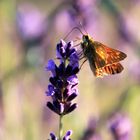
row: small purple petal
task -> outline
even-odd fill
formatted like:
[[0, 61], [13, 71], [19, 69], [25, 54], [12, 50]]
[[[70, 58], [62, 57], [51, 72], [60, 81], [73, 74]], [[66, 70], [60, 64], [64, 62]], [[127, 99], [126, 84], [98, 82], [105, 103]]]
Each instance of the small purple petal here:
[[58, 114], [58, 113], [55, 107], [51, 102], [47, 102], [47, 107], [54, 112]]
[[67, 102], [69, 102], [73, 100], [73, 99], [77, 97], [77, 94], [76, 93], [73, 93], [67, 98]]
[[72, 93], [74, 93], [78, 95], [79, 91], [78, 93], [78, 86], [76, 85], [77, 86], [72, 86]]
[[78, 79], [76, 75], [73, 75], [67, 78], [67, 82], [71, 85], [77, 85], [78, 83]]
[[72, 130], [68, 130], [70, 131], [67, 131], [66, 135], [68, 136], [72, 135]]
[[50, 77], [50, 79], [49, 80], [52, 85], [57, 88], [61, 89], [62, 88], [64, 84], [63, 80], [62, 80], [58, 77]]
[[65, 53], [65, 49], [66, 43], [62, 40], [59, 41], [61, 42], [57, 44], [56, 54], [57, 58], [62, 59], [64, 57]]
[[54, 102], [56, 100], [62, 101], [60, 100], [62, 100], [62, 96], [61, 91], [55, 91], [55, 95], [53, 97]]
[[55, 133], [50, 133], [51, 140], [58, 140], [58, 138], [53, 134]]
[[76, 109], [78, 105], [75, 103], [71, 105], [65, 113], [66, 114], [70, 113]]
[[51, 58], [48, 62], [47, 67], [46, 65], [46, 70], [51, 71], [54, 77], [55, 75], [56, 77], [56, 64], [55, 63]]
[[67, 48], [70, 49], [71, 49], [73, 45], [73, 41], [71, 41], [67, 43]]
[[64, 48], [64, 50], [67, 44], [62, 38], [60, 41], [61, 46], [65, 47]]
[[62, 76], [64, 75], [65, 71], [65, 65], [62, 61], [60, 65], [59, 64], [57, 75]]
[[67, 86], [68, 92], [68, 94], [69, 96], [74, 93], [78, 95], [79, 91], [78, 93], [78, 89], [77, 85], [69, 85]]
[[70, 140], [70, 138], [69, 138], [72, 134], [72, 130], [69, 130], [69, 132], [68, 130], [66, 134], [63, 138], [63, 140]]
[[59, 115], [63, 113], [64, 109], [64, 104], [61, 103], [57, 101], [54, 101], [53, 103], [55, 107], [57, 114], [59, 114]]
[[64, 111], [64, 104], [60, 103], [60, 113], [61, 115]]
[[78, 62], [79, 60], [78, 54], [77, 53], [75, 49], [73, 49], [73, 52], [70, 56], [70, 61]]
[[68, 50], [70, 51], [69, 54], [69, 59], [73, 54], [74, 52], [75, 54], [75, 48], [70, 49], [72, 50]]
[[46, 92], [47, 96], [53, 96], [55, 93], [54, 86], [49, 84], [48, 87], [48, 91]]
[[76, 52], [77, 51], [74, 52], [71, 54], [69, 60], [70, 58], [70, 65], [74, 67], [72, 68], [79, 67], [79, 58]]
[[66, 73], [68, 76], [72, 75], [72, 74], [73, 70], [72, 72], [73, 68], [70, 64], [66, 67]]
[[71, 51], [73, 45], [73, 41], [69, 42], [68, 42], [66, 47], [65, 50], [66, 48], [66, 52], [68, 55]]
[[52, 85], [56, 86], [57, 84], [57, 82], [56, 77], [50, 77], [50, 79], [49, 80]]

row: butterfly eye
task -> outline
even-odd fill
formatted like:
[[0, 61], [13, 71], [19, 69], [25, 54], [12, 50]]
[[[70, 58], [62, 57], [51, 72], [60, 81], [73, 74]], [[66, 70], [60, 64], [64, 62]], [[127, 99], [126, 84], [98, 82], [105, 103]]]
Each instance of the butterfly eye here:
[[89, 40], [89, 36], [87, 35], [83, 35], [83, 40], [84, 42], [88, 42]]
[[89, 41], [87, 40], [89, 40], [89, 36], [87, 35], [85, 35], [85, 40]]

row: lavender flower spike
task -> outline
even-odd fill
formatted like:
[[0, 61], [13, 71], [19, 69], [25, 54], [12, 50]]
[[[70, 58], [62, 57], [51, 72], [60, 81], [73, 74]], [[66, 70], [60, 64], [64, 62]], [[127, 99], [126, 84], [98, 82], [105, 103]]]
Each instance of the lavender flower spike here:
[[78, 83], [78, 79], [76, 74], [79, 72], [79, 58], [75, 48], [73, 46], [73, 42], [69, 42], [67, 43], [62, 40], [59, 41], [61, 42], [57, 44], [56, 49], [56, 55], [59, 60], [60, 60], [60, 64], [58, 65], [57, 66], [53, 60], [49, 60], [48, 63], [47, 67], [46, 65], [46, 70], [51, 71], [52, 75], [49, 80], [50, 82], [50, 83], [46, 92], [46, 95], [51, 97], [52, 98], [52, 102], [47, 102], [47, 107], [54, 112], [59, 115], [65, 115], [71, 112], [77, 108], [77, 104], [76, 103], [72, 103], [73, 99], [74, 99], [77, 97], [78, 93], [78, 89], [77, 87]]

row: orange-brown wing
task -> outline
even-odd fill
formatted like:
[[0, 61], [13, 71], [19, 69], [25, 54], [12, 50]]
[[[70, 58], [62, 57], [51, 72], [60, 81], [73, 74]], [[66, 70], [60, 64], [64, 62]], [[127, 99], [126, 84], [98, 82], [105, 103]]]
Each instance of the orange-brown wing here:
[[[100, 68], [106, 65], [112, 64], [117, 62], [121, 61], [127, 57], [128, 56], [124, 53], [118, 50], [110, 48], [99, 42], [95, 41], [94, 42], [94, 46], [96, 53], [95, 63], [96, 61], [95, 65], [97, 65], [97, 68]], [[105, 63], [104, 64], [103, 66], [103, 59]]]
[[114, 63], [110, 65], [107, 65], [98, 69], [94, 69], [96, 70], [94, 71], [93, 72], [96, 77], [102, 77], [106, 75], [111, 75], [116, 74], [122, 72], [123, 68], [124, 69], [122, 65], [119, 63]]

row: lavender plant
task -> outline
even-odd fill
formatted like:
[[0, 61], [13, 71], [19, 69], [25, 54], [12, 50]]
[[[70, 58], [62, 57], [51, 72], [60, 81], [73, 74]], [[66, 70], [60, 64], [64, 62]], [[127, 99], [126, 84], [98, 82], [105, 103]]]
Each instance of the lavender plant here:
[[131, 122], [128, 116], [120, 113], [116, 113], [115, 116], [114, 114], [110, 120], [110, 130], [114, 138], [114, 140], [131, 140], [132, 138], [132, 133]]
[[[60, 60], [60, 64], [57, 66], [53, 60], [49, 60], [47, 65], [46, 68], [47, 71], [51, 71], [52, 75], [49, 80], [51, 82], [50, 83], [46, 92], [46, 95], [51, 97], [52, 99], [51, 103], [50, 101], [47, 102], [47, 106], [50, 110], [59, 115], [60, 118], [59, 123], [59, 134], [58, 138], [52, 133], [50, 133], [51, 140], [62, 140], [62, 120], [63, 116], [68, 114], [73, 111], [77, 108], [77, 103], [72, 103], [73, 99], [75, 99], [78, 94], [78, 87], [77, 89], [78, 82], [77, 75], [76, 75], [79, 71], [79, 58], [75, 48], [73, 46], [73, 42], [69, 42], [67, 43], [62, 40], [57, 44], [56, 49], [56, 55], [59, 60]], [[72, 133], [72, 131], [67, 131], [67, 132], [63, 138], [63, 140], [70, 140], [70, 138], [69, 138]]]

